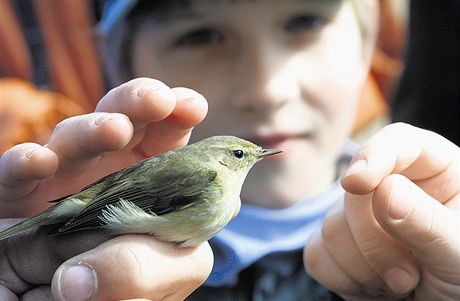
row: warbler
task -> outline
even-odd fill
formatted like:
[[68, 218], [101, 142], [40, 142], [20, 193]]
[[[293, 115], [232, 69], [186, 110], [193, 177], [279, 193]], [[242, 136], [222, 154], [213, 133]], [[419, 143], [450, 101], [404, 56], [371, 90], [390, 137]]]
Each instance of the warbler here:
[[47, 234], [60, 234], [89, 229], [107, 229], [111, 234], [141, 233], [149, 234], [161, 240], [176, 243], [181, 247], [195, 246], [211, 238], [225, 226], [238, 211], [241, 204], [240, 194], [243, 183], [249, 171], [255, 163], [267, 156], [279, 153], [282, 150], [264, 149], [248, 141], [232, 136], [214, 136], [160, 155], [143, 160], [134, 165], [104, 177], [75, 194], [52, 201], [57, 203], [41, 213], [0, 232], [0, 241], [32, 228], [46, 226]]

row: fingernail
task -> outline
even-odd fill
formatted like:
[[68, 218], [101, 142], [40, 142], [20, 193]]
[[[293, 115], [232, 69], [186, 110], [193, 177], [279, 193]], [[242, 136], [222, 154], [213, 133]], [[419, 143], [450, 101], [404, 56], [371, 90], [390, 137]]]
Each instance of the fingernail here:
[[59, 284], [60, 282], [60, 293], [64, 301], [84, 301], [89, 299], [95, 290], [96, 286], [96, 275], [95, 271], [91, 268], [85, 265], [79, 265], [75, 266], [72, 266], [63, 271], [60, 277]]
[[344, 175], [344, 177], [350, 176], [351, 175], [355, 173], [366, 169], [367, 165], [367, 161], [365, 159], [361, 159], [357, 161], [356, 161], [349, 166], [346, 171]]
[[389, 199], [389, 203], [388, 214], [392, 219], [397, 220], [402, 220], [409, 215], [413, 207], [413, 202], [411, 197], [403, 198], [400, 193], [396, 191], [399, 187], [399, 185], [394, 185], [390, 193]]
[[384, 274], [384, 280], [387, 285], [394, 293], [399, 294], [405, 294], [409, 292], [412, 288], [413, 284], [413, 280], [411, 275], [406, 271], [398, 267], [387, 270]]

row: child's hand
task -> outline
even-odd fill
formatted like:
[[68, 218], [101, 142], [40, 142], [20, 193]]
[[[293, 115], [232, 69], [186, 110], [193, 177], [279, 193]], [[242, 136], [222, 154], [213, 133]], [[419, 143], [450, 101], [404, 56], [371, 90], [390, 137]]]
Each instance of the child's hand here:
[[460, 148], [435, 133], [402, 124], [395, 124], [386, 127], [361, 148], [341, 182], [347, 193], [346, 198], [328, 213], [321, 232], [313, 236], [305, 251], [305, 264], [308, 271], [323, 285], [347, 299], [356, 300], [385, 298], [389, 299], [407, 296], [414, 300], [460, 300]]
[[[6, 152], [0, 159], [0, 229], [4, 229], [18, 221], [4, 218], [29, 216], [49, 207], [48, 201], [77, 191], [86, 185], [105, 175], [132, 164], [146, 157], [186, 144], [192, 128], [203, 119], [207, 111], [207, 104], [203, 96], [191, 90], [183, 88], [171, 89], [159, 81], [143, 78], [133, 80], [110, 91], [99, 103], [95, 113], [69, 118], [58, 125], [46, 146], [29, 143], [19, 145]], [[157, 241], [152, 237], [144, 235], [125, 235], [108, 240], [99, 233], [77, 233], [64, 237], [54, 237], [32, 232], [0, 242], [0, 296], [4, 296], [6, 300], [17, 300], [16, 295], [21, 295], [23, 300], [51, 300], [51, 291], [56, 300], [61, 300], [63, 293], [70, 300], [81, 300], [92, 291], [90, 300], [113, 300], [137, 298], [149, 298], [153, 300], [183, 299], [205, 281], [211, 270], [213, 257], [209, 245], [205, 243], [195, 248], [178, 249], [173, 245]], [[96, 275], [96, 281], [91, 283], [84, 279], [84, 275]], [[76, 266], [81, 268], [71, 268], [69, 273], [63, 274], [63, 270]]]
[[9, 217], [27, 217], [42, 211], [49, 206], [48, 201], [79, 191], [83, 187], [108, 174], [121, 169], [145, 158], [187, 144], [192, 128], [204, 119], [207, 111], [207, 103], [203, 96], [192, 90], [183, 88], [170, 88], [161, 82], [153, 79], [141, 78], [131, 81], [111, 90], [98, 104], [95, 113], [68, 118], [58, 125], [46, 146], [30, 143], [20, 144], [5, 152], [0, 159], [0, 218]]

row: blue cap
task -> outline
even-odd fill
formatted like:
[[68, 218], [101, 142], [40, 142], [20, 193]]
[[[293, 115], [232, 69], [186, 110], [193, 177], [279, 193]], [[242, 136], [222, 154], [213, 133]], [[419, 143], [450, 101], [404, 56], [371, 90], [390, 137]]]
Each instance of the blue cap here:
[[102, 16], [100, 23], [100, 27], [101, 31], [104, 36], [109, 35], [119, 22], [124, 19], [139, 1], [137, 0], [110, 0], [105, 3], [103, 11]]

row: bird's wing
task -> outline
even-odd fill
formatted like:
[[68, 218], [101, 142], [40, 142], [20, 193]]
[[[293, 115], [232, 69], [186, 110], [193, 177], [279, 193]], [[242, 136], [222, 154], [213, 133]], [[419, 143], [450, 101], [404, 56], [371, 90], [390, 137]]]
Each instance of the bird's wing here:
[[209, 169], [197, 171], [189, 167], [170, 171], [164, 170], [153, 179], [141, 178], [123, 178], [118, 181], [113, 182], [109, 187], [94, 198], [94, 200], [84, 207], [57, 231], [61, 233], [85, 229], [96, 228], [101, 226], [101, 220], [102, 210], [107, 210], [107, 205], [115, 205], [122, 200], [131, 202], [146, 212], [158, 215], [162, 215], [175, 210], [179, 210], [187, 207], [200, 199], [202, 194], [217, 177], [217, 172], [213, 170]]
[[[101, 187], [96, 190], [108, 190], [112, 187], [116, 185], [119, 180], [123, 178], [127, 178], [137, 172], [141, 162], [137, 162], [139, 163], [129, 167], [128, 167], [123, 170], [117, 171], [102, 177], [96, 181], [87, 185], [80, 190], [80, 193], [84, 193], [92, 189], [97, 186]], [[54, 203], [58, 203], [66, 199], [71, 196], [75, 196], [80, 199], [79, 193], [75, 193], [77, 194], [73, 194], [67, 195], [47, 202]], [[150, 158], [150, 160], [154, 160], [158, 158]], [[81, 201], [86, 201], [84, 198], [82, 198]], [[86, 200], [89, 201], [92, 199], [88, 199], [90, 200]]]

